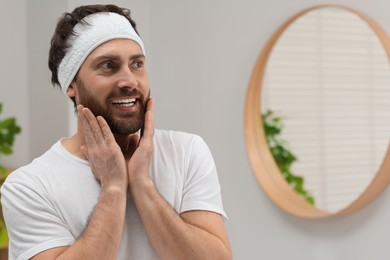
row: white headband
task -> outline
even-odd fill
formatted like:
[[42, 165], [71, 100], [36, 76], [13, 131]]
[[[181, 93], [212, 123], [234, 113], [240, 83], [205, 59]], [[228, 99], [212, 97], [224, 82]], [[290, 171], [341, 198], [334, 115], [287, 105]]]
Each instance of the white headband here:
[[99, 12], [85, 17], [83, 20], [87, 24], [81, 23], [76, 24], [73, 29], [76, 35], [71, 35], [67, 41], [69, 47], [66, 54], [60, 64], [58, 70], [58, 79], [63, 92], [66, 94], [69, 86], [83, 63], [90, 53], [97, 47], [103, 43], [112, 39], [122, 38], [134, 40], [141, 48], [144, 55], [145, 55], [145, 51], [143, 43], [128, 20], [123, 16], [116, 13], [106, 12]]

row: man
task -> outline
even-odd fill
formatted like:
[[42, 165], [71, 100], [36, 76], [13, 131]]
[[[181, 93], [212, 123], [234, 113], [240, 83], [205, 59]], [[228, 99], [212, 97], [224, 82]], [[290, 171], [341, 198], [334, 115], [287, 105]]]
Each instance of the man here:
[[223, 221], [224, 216], [218, 180], [213, 160], [208, 148], [199, 136], [179, 132], [156, 130], [153, 125], [153, 101], [150, 97], [149, 83], [145, 63], [145, 50], [128, 10], [111, 5], [80, 6], [60, 19], [51, 42], [49, 65], [52, 72], [52, 82], [60, 86], [64, 93], [72, 99], [77, 108], [78, 120], [77, 133], [69, 138], [62, 138], [43, 155], [28, 165], [20, 168], [10, 175], [2, 187], [2, 204], [10, 239], [9, 250], [10, 259], [231, 259], [231, 252]]

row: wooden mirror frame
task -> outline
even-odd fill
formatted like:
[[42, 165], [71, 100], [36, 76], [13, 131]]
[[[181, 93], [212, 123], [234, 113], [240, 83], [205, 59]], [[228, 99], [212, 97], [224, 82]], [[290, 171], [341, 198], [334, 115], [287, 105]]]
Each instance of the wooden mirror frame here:
[[390, 144], [383, 161], [376, 175], [366, 189], [362, 192], [358, 198], [346, 207], [334, 213], [329, 212], [316, 208], [305, 201], [288, 185], [277, 166], [268, 147], [263, 126], [260, 109], [262, 85], [267, 61], [269, 57], [274, 45], [281, 35], [296, 19], [310, 11], [321, 8], [328, 7], [342, 8], [357, 15], [361, 18], [375, 31], [385, 50], [389, 60], [390, 54], [390, 43], [386, 34], [372, 19], [360, 12], [344, 6], [329, 4], [331, 5], [318, 5], [306, 9], [294, 15], [279, 27], [266, 43], [255, 64], [247, 91], [244, 116], [244, 131], [247, 154], [254, 174], [259, 184], [274, 203], [282, 209], [296, 216], [310, 219], [314, 219], [345, 215], [361, 208], [373, 200], [386, 187], [390, 180]]

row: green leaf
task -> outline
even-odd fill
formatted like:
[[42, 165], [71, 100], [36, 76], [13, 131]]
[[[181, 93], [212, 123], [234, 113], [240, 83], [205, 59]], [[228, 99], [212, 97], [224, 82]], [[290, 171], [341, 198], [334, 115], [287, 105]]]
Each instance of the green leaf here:
[[315, 201], [313, 197], [312, 196], [308, 196], [307, 198], [306, 196], [306, 201], [310, 204], [314, 206], [315, 205]]
[[264, 130], [269, 148], [280, 171], [285, 179], [288, 183], [297, 193], [301, 197], [306, 200], [309, 204], [314, 205], [315, 201], [308, 191], [304, 187], [304, 178], [296, 175], [291, 172], [291, 169], [294, 162], [299, 159], [294, 155], [286, 141], [281, 139], [280, 136], [282, 132], [284, 126], [282, 117], [276, 117], [270, 109], [262, 113], [262, 118]]
[[0, 165], [0, 176], [4, 176], [3, 177], [7, 174], [7, 169]]
[[1, 219], [0, 221], [0, 247], [3, 247], [8, 245], [9, 238], [8, 237], [8, 233], [5, 225], [3, 221]]
[[12, 153], [12, 149], [7, 145], [4, 144], [3, 146], [0, 146], [0, 153], [6, 154], [10, 154]]
[[[9, 117], [2, 120], [0, 118], [0, 154], [8, 155], [13, 153], [13, 152], [12, 148], [15, 140], [15, 136], [21, 132], [21, 127], [17, 124], [16, 119], [15, 117]], [[0, 174], [4, 174], [4, 168], [1, 164], [0, 167]], [[3, 110], [3, 105], [4, 104], [0, 103], [0, 114]]]
[[15, 118], [8, 118], [4, 119], [4, 120], [0, 122], [0, 129], [8, 129], [12, 127], [14, 124], [15, 126], [15, 122], [16, 122]]

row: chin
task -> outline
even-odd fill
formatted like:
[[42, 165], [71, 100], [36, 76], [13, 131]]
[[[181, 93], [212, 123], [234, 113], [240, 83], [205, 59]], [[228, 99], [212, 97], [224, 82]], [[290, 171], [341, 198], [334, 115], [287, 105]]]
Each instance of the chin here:
[[118, 125], [110, 126], [111, 130], [113, 134], [124, 135], [128, 135], [133, 134], [139, 131], [143, 125], [144, 124], [138, 123], [140, 124], [129, 126], [130, 125], [123, 126], [125, 125]]

